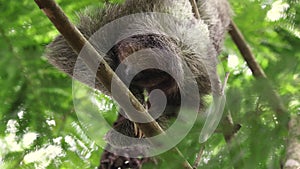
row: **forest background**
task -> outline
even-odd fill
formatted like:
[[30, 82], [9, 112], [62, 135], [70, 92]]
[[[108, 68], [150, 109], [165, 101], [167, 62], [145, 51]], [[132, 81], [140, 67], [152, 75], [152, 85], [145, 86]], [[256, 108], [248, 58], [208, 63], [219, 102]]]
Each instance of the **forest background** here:
[[[265, 169], [281, 168], [293, 154], [289, 149], [297, 135], [299, 145], [300, 127], [300, 22], [300, 4], [298, 0], [230, 0], [234, 13], [233, 19], [245, 37], [257, 61], [266, 74], [272, 86], [272, 90], [277, 92], [280, 96], [280, 101], [286, 108], [284, 114], [279, 115], [268, 102], [269, 93], [263, 89], [265, 82], [255, 78], [229, 35], [226, 39], [223, 53], [218, 57], [225, 72], [231, 72], [227, 85], [227, 101], [225, 115], [230, 112], [234, 125], [241, 125], [240, 129], [236, 132], [230, 142], [224, 138], [224, 128], [228, 127], [226, 122], [221, 123], [219, 129], [205, 144], [205, 148], [200, 163], [201, 168], [209, 169], [220, 168]], [[37, 168], [94, 168], [98, 166], [102, 149], [87, 136], [78, 120], [74, 109], [72, 97], [72, 79], [60, 72], [48, 63], [44, 55], [45, 47], [59, 33], [32, 0], [12, 1], [0, 0], [0, 123], [0, 168], [7, 169], [22, 168], [26, 169]], [[104, 7], [104, 1], [98, 0], [72, 1], [68, 0], [57, 0], [59, 4], [75, 24], [77, 19], [76, 12], [89, 8]], [[201, 146], [198, 142], [200, 127], [196, 125], [185, 139], [177, 146], [192, 165]], [[117, 105], [103, 95], [99, 95], [98, 100], [104, 106], [100, 111], [110, 124], [116, 119]], [[167, 152], [159, 160], [159, 168], [175, 168], [174, 158], [180, 158]], [[122, 3], [115, 0], [109, 3]], [[284, 119], [289, 119], [290, 123]], [[150, 165], [146, 167], [154, 168]]]

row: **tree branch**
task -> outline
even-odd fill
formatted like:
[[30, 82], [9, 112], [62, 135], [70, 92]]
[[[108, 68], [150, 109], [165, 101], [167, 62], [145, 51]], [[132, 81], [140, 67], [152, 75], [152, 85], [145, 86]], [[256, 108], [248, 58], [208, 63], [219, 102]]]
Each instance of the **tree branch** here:
[[[42, 10], [55, 26], [59, 32], [63, 35], [65, 39], [75, 52], [78, 54], [84, 46], [88, 49], [89, 54], [84, 61], [87, 66], [91, 67], [89, 59], [94, 60], [95, 57], [101, 61], [96, 77], [107, 89], [110, 92], [112, 78], [114, 77], [116, 80], [117, 87], [119, 91], [127, 95], [132, 103], [135, 109], [139, 112], [138, 114], [130, 112], [125, 104], [121, 101], [117, 101], [124, 110], [130, 119], [137, 119], [137, 116], [151, 122], [147, 123], [135, 123], [145, 135], [146, 137], [150, 137], [164, 132], [157, 122], [150, 116], [142, 105], [113, 71], [110, 67], [101, 57], [91, 44], [87, 41], [78, 29], [72, 24], [59, 6], [52, 0], [34, 0], [41, 10]], [[185, 160], [184, 163], [185, 168], [192, 169], [191, 165]], [[177, 153], [178, 149], [174, 148]]]
[[200, 149], [196, 157], [196, 159], [193, 166], [193, 169], [197, 169], [199, 167], [201, 160], [205, 147], [203, 144], [200, 148]]
[[284, 166], [284, 169], [299, 169], [300, 167], [300, 116], [295, 115], [293, 116], [292, 116], [290, 121], [289, 124], [289, 135], [287, 148], [286, 153], [286, 158]]
[[200, 15], [197, 4], [195, 0], [189, 0], [191, 4], [194, 15], [196, 19], [200, 19]]
[[258, 63], [257, 62], [249, 46], [246, 42], [244, 37], [234, 22], [235, 21], [231, 21], [229, 33], [232, 39], [235, 43], [239, 50], [242, 56], [251, 70], [253, 74], [256, 79], [259, 79], [264, 81], [263, 86], [261, 86], [261, 92], [267, 93], [269, 95], [263, 95], [263, 96], [269, 103], [271, 107], [276, 113], [277, 115], [280, 119], [279, 119], [283, 124], [287, 124], [288, 120], [287, 115], [287, 111], [278, 93], [274, 90], [272, 85], [268, 79], [265, 73]]
[[257, 62], [249, 46], [246, 42], [244, 37], [234, 22], [231, 20], [229, 33], [232, 39], [235, 43], [239, 50], [241, 54], [247, 63], [252, 72], [255, 77], [267, 78], [266, 74], [264, 72], [260, 66]]

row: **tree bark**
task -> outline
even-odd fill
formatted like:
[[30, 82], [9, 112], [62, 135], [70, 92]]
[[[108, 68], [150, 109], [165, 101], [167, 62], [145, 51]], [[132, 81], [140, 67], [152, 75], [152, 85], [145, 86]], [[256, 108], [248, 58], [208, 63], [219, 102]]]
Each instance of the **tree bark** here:
[[289, 135], [287, 147], [286, 156], [286, 160], [284, 165], [284, 169], [300, 169], [300, 117], [299, 115], [297, 116], [292, 116], [290, 121], [289, 124]]
[[251, 50], [250, 46], [247, 43], [243, 35], [236, 25], [233, 20], [232, 20], [230, 24], [231, 30], [230, 28], [229, 33], [232, 39], [238, 48], [242, 56], [246, 62], [252, 73], [254, 77], [262, 82], [264, 82], [261, 87], [260, 87], [258, 92], [262, 92], [264, 94], [262, 95], [269, 103], [271, 108], [273, 109], [277, 116], [280, 123], [281, 122], [285, 126], [288, 122], [287, 110], [284, 105], [279, 95], [275, 90], [264, 71], [261, 67], [256, 60], [254, 55]]

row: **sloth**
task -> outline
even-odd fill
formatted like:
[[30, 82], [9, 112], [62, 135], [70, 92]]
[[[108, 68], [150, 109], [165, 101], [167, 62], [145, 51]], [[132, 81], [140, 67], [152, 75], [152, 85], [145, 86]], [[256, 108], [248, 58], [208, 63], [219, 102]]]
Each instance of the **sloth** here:
[[[125, 36], [122, 34], [116, 34], [117, 40], [114, 46], [107, 51], [103, 57], [104, 59], [114, 71], [122, 64], [126, 67], [117, 75], [125, 82], [127, 76], [134, 74], [134, 78], [130, 82], [129, 89], [134, 95], [147, 109], [152, 106], [147, 98], [152, 90], [159, 89], [164, 92], [167, 100], [165, 109], [162, 114], [156, 121], [165, 128], [167, 127], [166, 121], [176, 116], [180, 107], [182, 95], [193, 95], [193, 93], [188, 91], [185, 93], [180, 92], [185, 81], [187, 81], [191, 78], [195, 79], [200, 97], [216, 91], [211, 87], [220, 85], [218, 79], [210, 76], [210, 72], [216, 73], [216, 59], [222, 50], [222, 45], [225, 34], [229, 27], [231, 15], [231, 10], [227, 0], [197, 0], [198, 9], [200, 13], [200, 19], [196, 19], [193, 13], [191, 3], [187, 0], [126, 0], [124, 3], [115, 5], [108, 4], [103, 8], [80, 14], [77, 27], [86, 38], [89, 38], [102, 27], [115, 20], [132, 14], [143, 13], [147, 13], [146, 18], [134, 20], [135, 28], [128, 28], [133, 24], [128, 23], [123, 29], [130, 29], [138, 32], [134, 35], [130, 36]], [[82, 82], [87, 84], [91, 83], [84, 77], [74, 76], [74, 69], [78, 56], [67, 43], [61, 34], [48, 45], [46, 54], [50, 63], [62, 71]], [[126, 150], [116, 149], [116, 151], [124, 151], [124, 156], [118, 155], [112, 152], [104, 151], [100, 161], [99, 169], [118, 168], [141, 168], [143, 163], [149, 161], [149, 158], [134, 158], [126, 157]], [[120, 113], [112, 127], [117, 131], [130, 137], [144, 137], [142, 132], [138, 130], [134, 123], [125, 117]], [[156, 56], [156, 60], [154, 64], [164, 68], [165, 71], [151, 68], [136, 73], [136, 68], [149, 64], [149, 59], [139, 56], [132, 62], [127, 62], [127, 58], [137, 52], [146, 50], [153, 49], [147, 55]], [[164, 26], [148, 18], [153, 12], [167, 14], [185, 22], [176, 22], [165, 20], [165, 24], [172, 22], [172, 28], [170, 28], [175, 35], [169, 36], [165, 33]], [[111, 95], [99, 80], [95, 80], [93, 87], [98, 90], [109, 96]], [[108, 133], [106, 137], [109, 141], [119, 140], [113, 134]], [[193, 76], [187, 77], [184, 70], [184, 65], [187, 65]], [[181, 41], [177, 34], [188, 39], [189, 43], [185, 43]], [[200, 106], [205, 103], [200, 99]], [[96, 46], [98, 41], [91, 43]], [[108, 140], [108, 146], [112, 146]], [[124, 111], [120, 108], [119, 112]]]

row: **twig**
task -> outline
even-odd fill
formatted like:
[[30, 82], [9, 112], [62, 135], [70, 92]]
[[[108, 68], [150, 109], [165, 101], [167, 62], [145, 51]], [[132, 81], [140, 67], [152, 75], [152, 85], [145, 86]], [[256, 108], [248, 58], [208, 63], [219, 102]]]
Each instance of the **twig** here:
[[225, 75], [224, 82], [222, 88], [222, 94], [224, 95], [227, 84], [229, 77], [230, 73], [228, 71]]
[[235, 134], [240, 130], [241, 126], [240, 124], [234, 124], [233, 120], [232, 119], [231, 113], [229, 110], [228, 113], [224, 118], [223, 116], [222, 123], [222, 132], [224, 136], [226, 142], [229, 143], [230, 143]]
[[230, 24], [230, 28], [229, 33], [231, 37], [235, 43], [242, 55], [245, 60], [246, 61], [254, 76], [257, 77], [267, 78], [266, 74], [264, 72], [260, 66], [257, 62], [249, 46], [246, 42], [244, 37], [234, 22], [231, 20]]
[[[226, 142], [229, 143], [230, 141], [236, 133], [240, 130], [241, 126], [240, 124], [234, 124], [233, 120], [232, 119], [230, 111], [228, 111], [228, 115], [224, 118], [222, 120], [223, 126], [226, 126], [223, 128], [223, 132]], [[230, 73], [228, 71], [225, 75], [225, 77], [222, 89], [222, 94], [226, 93], [225, 92], [226, 87], [229, 77]]]
[[199, 167], [202, 156], [205, 148], [204, 144], [203, 146], [201, 146], [199, 151], [196, 157], [196, 159], [193, 166], [193, 169], [197, 169]]
[[227, 148], [229, 153], [229, 157], [231, 161], [233, 168], [235, 169], [246, 168], [244, 167], [245, 165], [243, 159], [244, 155], [243, 151], [240, 145], [240, 140], [238, 139], [234, 139], [234, 138], [238, 132], [240, 130], [241, 126], [240, 124], [234, 124], [234, 123], [230, 112], [229, 109], [227, 115], [222, 118], [221, 124], [219, 128], [220, 128], [227, 145]]
[[[42, 10], [55, 26], [59, 32], [63, 35], [65, 39], [75, 52], [78, 54], [84, 46], [88, 49], [89, 55], [85, 58], [84, 62], [89, 67], [91, 66], [89, 59], [95, 60], [95, 57], [101, 61], [96, 77], [107, 89], [110, 93], [111, 84], [111, 80], [114, 76], [117, 85], [117, 89], [128, 96], [133, 106], [137, 110], [138, 114], [128, 111], [127, 105], [122, 102], [122, 100], [116, 100], [119, 104], [124, 110], [130, 119], [135, 119], [139, 118], [146, 119], [150, 123], [135, 123], [147, 137], [151, 137], [157, 134], [164, 132], [157, 122], [150, 116], [142, 105], [113, 71], [110, 67], [101, 57], [91, 44], [87, 41], [78, 29], [72, 24], [59, 6], [52, 0], [34, 0], [41, 10]], [[192, 169], [191, 165], [185, 160], [184, 163], [185, 168]]]
[[195, 18], [198, 19], [200, 19], [200, 15], [197, 4], [195, 0], [189, 0], [191, 4]]
[[261, 92], [267, 93], [269, 95], [264, 95], [263, 97], [267, 100], [273, 109], [276, 113], [282, 123], [287, 125], [288, 120], [287, 115], [287, 111], [279, 95], [273, 88], [265, 73], [258, 63], [257, 62], [249, 46], [246, 42], [245, 39], [240, 31], [234, 22], [235, 21], [231, 21], [230, 25], [231, 29], [230, 28], [229, 33], [232, 39], [235, 43], [239, 50], [242, 56], [247, 63], [248, 66], [251, 70], [255, 78], [263, 80], [267, 83], [264, 83], [262, 87], [260, 88]]

